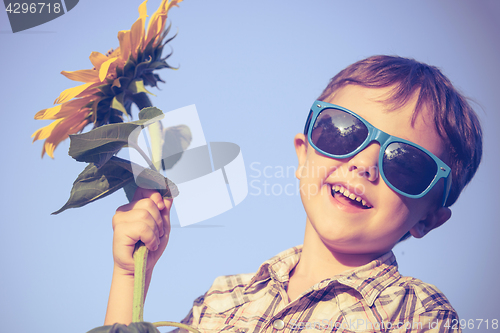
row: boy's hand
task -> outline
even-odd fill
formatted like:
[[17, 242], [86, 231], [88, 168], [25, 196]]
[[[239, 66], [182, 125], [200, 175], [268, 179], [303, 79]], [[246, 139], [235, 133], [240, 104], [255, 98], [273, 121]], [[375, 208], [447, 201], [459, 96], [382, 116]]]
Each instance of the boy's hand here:
[[113, 242], [113, 253], [115, 269], [121, 274], [134, 276], [134, 265], [133, 254], [136, 243], [140, 240], [145, 244], [149, 251], [147, 261], [147, 274], [150, 275], [156, 263], [162, 254], [168, 242], [170, 230], [170, 221], [169, 216], [172, 203], [172, 199], [163, 199], [158, 191], [138, 188], [134, 195], [133, 201], [128, 204], [122, 206], [117, 209], [112, 221], [114, 233]]

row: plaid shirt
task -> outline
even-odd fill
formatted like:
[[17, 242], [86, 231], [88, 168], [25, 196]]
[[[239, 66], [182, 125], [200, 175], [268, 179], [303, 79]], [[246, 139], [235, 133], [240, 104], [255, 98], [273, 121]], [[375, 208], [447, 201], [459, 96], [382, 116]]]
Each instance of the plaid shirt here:
[[286, 290], [289, 279], [289, 273], [299, 261], [302, 249], [302, 245], [285, 251], [263, 263], [255, 274], [244, 274], [218, 277], [206, 294], [195, 300], [193, 308], [183, 322], [197, 328], [201, 333], [216, 332], [238, 332], [242, 333], [273, 332], [345, 332], [461, 332], [457, 314], [446, 298], [436, 287], [411, 277], [404, 277], [399, 274], [394, 254], [390, 252], [367, 264], [358, 268], [322, 281], [308, 289], [297, 299], [289, 302]]

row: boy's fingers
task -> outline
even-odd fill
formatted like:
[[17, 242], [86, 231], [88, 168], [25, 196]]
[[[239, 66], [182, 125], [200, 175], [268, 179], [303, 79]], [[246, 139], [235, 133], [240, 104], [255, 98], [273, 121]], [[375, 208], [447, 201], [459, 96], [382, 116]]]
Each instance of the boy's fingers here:
[[141, 199], [143, 200], [119, 207], [113, 218], [112, 222], [113, 230], [119, 224], [146, 224], [157, 233], [159, 239], [164, 233], [164, 218], [153, 201], [149, 199]]
[[163, 227], [164, 233], [168, 234], [170, 231], [170, 211], [172, 206], [173, 200], [174, 199], [165, 199], [167, 198], [163, 199], [163, 200], [165, 207], [164, 209], [160, 211], [160, 213], [162, 217], [164, 222]]
[[149, 198], [154, 192], [158, 192], [156, 191], [151, 189], [147, 189], [139, 187], [138, 186], [134, 194], [132, 201], [135, 201], [140, 200], [145, 198]]
[[[138, 188], [134, 196], [134, 201], [127, 204], [119, 207], [116, 211], [117, 213], [143, 209], [149, 212], [156, 222], [159, 232], [159, 237], [163, 236], [164, 232], [164, 226], [163, 228], [164, 221], [163, 216], [160, 212], [165, 209], [165, 203], [162, 197], [157, 191], [145, 189]], [[143, 196], [147, 197], [142, 199], [136, 199], [138, 198], [142, 198]]]
[[134, 194], [133, 201], [135, 201], [143, 199], [148, 198], [154, 201], [156, 204], [159, 210], [162, 210], [165, 206], [165, 205], [162, 199], [163, 199], [161, 195], [157, 190], [151, 189], [146, 189], [139, 187], [138, 187], [135, 192]]
[[[143, 242], [149, 250], [154, 251], [159, 247], [160, 241], [155, 232], [149, 225], [145, 223], [139, 224], [123, 224], [117, 225], [115, 231], [115, 235], [126, 235], [125, 239], [129, 239], [128, 244], [123, 244], [129, 246], [134, 246], [139, 240]], [[133, 251], [133, 248], [130, 249]]]
[[147, 211], [151, 216], [154, 220], [156, 225], [155, 228], [159, 233], [160, 238], [163, 234], [163, 223], [164, 225], [163, 217], [160, 210], [158, 209], [157, 204], [153, 200], [149, 199], [143, 199], [138, 202], [134, 208], [135, 209], [142, 209]]
[[163, 202], [165, 206], [168, 210], [170, 212], [171, 207], [173, 203], [173, 198], [167, 199], [169, 198], [163, 198]]

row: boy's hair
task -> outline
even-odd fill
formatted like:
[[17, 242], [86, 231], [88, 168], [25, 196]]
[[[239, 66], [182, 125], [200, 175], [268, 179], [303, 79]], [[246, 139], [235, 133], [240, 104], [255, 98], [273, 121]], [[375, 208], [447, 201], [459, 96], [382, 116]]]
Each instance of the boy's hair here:
[[469, 183], [478, 168], [482, 154], [482, 132], [478, 118], [464, 96], [460, 94], [438, 68], [421, 63], [411, 59], [394, 56], [385, 56], [381, 55], [370, 57], [352, 64], [333, 77], [318, 99], [323, 101], [343, 86], [351, 84], [371, 88], [394, 87], [389, 98], [385, 101], [395, 109], [402, 106], [418, 92], [418, 98], [412, 119], [413, 123], [422, 107], [426, 107], [432, 112], [436, 129], [439, 135], [443, 138], [448, 155], [448, 160], [451, 168], [452, 182], [450, 193], [445, 206], [450, 206], [455, 203], [464, 187]]

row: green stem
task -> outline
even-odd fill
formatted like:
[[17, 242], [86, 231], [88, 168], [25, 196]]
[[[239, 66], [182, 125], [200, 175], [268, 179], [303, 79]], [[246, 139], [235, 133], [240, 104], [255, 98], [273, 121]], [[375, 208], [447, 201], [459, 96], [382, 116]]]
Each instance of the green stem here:
[[[136, 244], [133, 256], [135, 268], [134, 275], [134, 284], [133, 305], [132, 322], [142, 322], [143, 318], [145, 287], [146, 269], [148, 253], [149, 252], [143, 242], [139, 241]], [[152, 106], [152, 104], [148, 97], [144, 92], [133, 96], [132, 100], [138, 107], [140, 111], [143, 108]], [[151, 169], [155, 171], [158, 171], [153, 163], [145, 152], [137, 145], [131, 146], [138, 151], [148, 164]]]
[[153, 106], [149, 98], [146, 93], [140, 92], [142, 93], [135, 94], [131, 96], [131, 98], [132, 102], [136, 104], [138, 106], [139, 110], [142, 110], [144, 108]]
[[156, 122], [148, 126], [148, 130], [150, 134], [151, 145], [152, 155], [151, 153], [153, 163], [158, 171], [161, 169], [161, 165], [162, 149], [161, 145], [162, 141], [162, 131], [160, 122]]
[[[162, 142], [161, 133], [161, 126], [159, 122], [157, 122], [148, 126], [148, 130], [150, 134], [151, 144], [151, 155], [153, 163], [158, 171], [161, 167], [161, 161], [162, 153], [161, 140]], [[153, 106], [149, 98], [146, 93], [142, 92], [142, 93], [135, 94], [132, 96], [132, 100], [138, 107], [140, 111], [144, 108]]]
[[[134, 284], [133, 307], [132, 322], [143, 322], [143, 317], [145, 286], [146, 270], [148, 250], [142, 241], [137, 242], [133, 255], [135, 267], [134, 276]], [[156, 123], [149, 126], [157, 125], [158, 127], [150, 128], [150, 137], [152, 141], [152, 152], [153, 162], [138, 145], [131, 145], [131, 147], [137, 150], [149, 165], [152, 170], [157, 171], [160, 169], [161, 157], [161, 128]], [[146, 107], [152, 106], [148, 96], [144, 93], [134, 95], [133, 102], [136, 103], [140, 110]], [[153, 323], [154, 327], [167, 326], [171, 326], [185, 329], [194, 333], [200, 333], [199, 331], [189, 326], [184, 324], [166, 321]], [[157, 168], [154, 164], [153, 161], [157, 161]]]
[[146, 270], [148, 251], [146, 247], [142, 241], [136, 242], [136, 244], [133, 256], [135, 265], [134, 278], [133, 308], [132, 318], [132, 322], [143, 322], [143, 317], [145, 286]]
[[158, 171], [153, 163], [146, 153], [136, 144], [134, 143], [129, 143], [129, 146], [137, 150], [144, 159], [148, 164], [151, 169], [158, 172]]
[[156, 327], [168, 326], [182, 328], [194, 333], [199, 333], [201, 332], [193, 328], [188, 325], [183, 324], [174, 322], [166, 321], [162, 321], [160, 322], [156, 322], [152, 324]]

